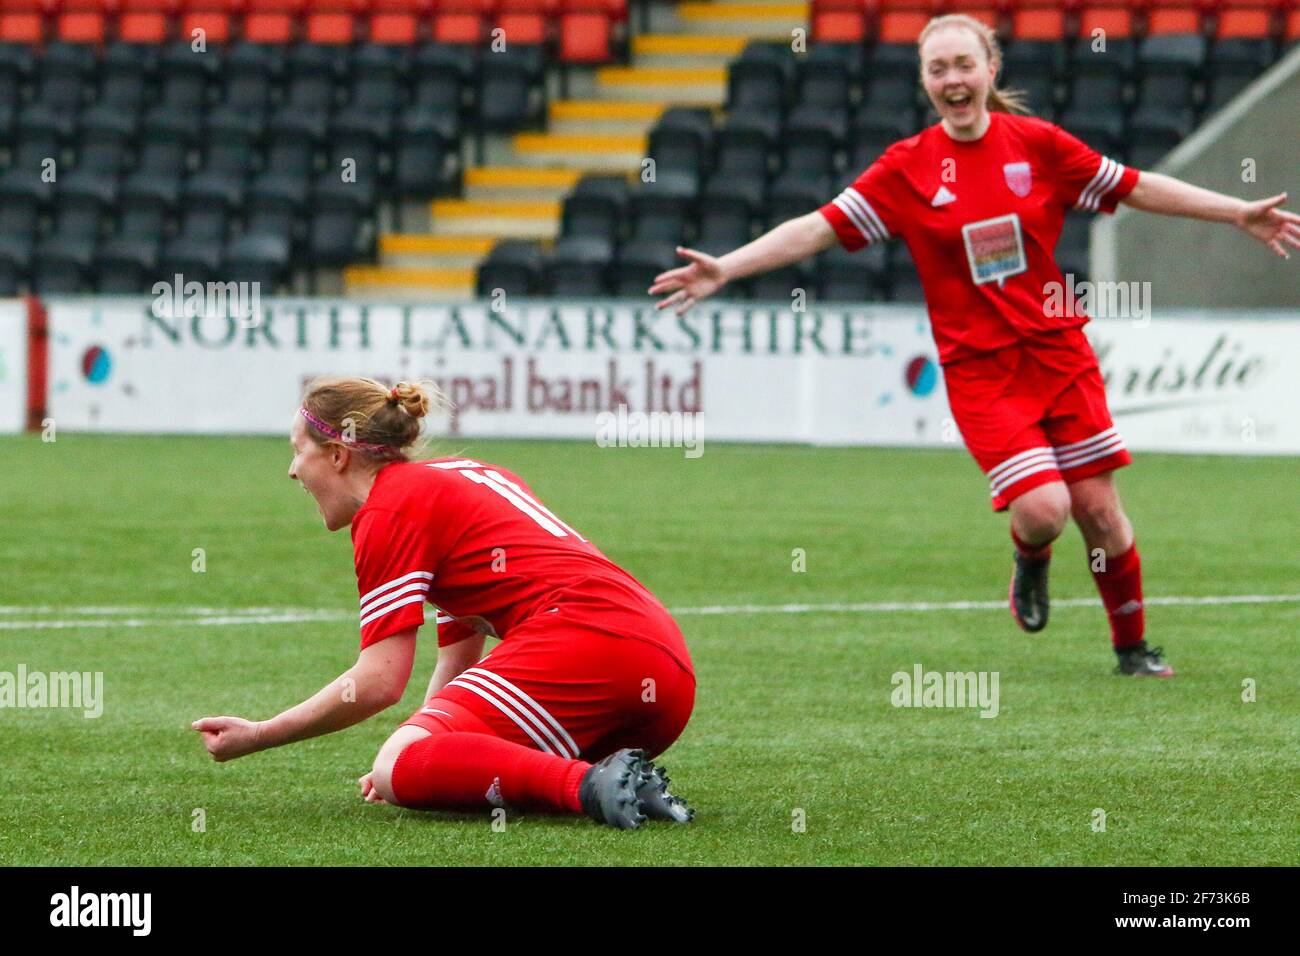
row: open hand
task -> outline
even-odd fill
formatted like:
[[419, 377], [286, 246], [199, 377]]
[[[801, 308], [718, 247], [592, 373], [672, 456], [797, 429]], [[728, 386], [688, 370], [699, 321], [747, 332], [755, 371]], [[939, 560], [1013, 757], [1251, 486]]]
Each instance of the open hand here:
[[1300, 215], [1278, 208], [1288, 199], [1285, 192], [1267, 199], [1246, 203], [1236, 223], [1247, 234], [1264, 243], [1278, 255], [1284, 258], [1290, 258], [1285, 245], [1300, 249]]
[[661, 310], [676, 306], [676, 315], [682, 315], [699, 301], [715, 293], [725, 285], [727, 280], [718, 259], [704, 253], [678, 246], [677, 254], [690, 261], [689, 265], [665, 272], [656, 277], [654, 283], [648, 291], [650, 295], [671, 294], [657, 304], [657, 309]]

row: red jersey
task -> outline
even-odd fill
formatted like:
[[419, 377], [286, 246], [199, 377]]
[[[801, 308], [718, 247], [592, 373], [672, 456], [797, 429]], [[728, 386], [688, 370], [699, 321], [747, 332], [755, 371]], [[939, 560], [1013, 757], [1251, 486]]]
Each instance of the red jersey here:
[[987, 132], [977, 141], [954, 141], [939, 123], [888, 148], [851, 186], [820, 210], [850, 252], [897, 235], [907, 243], [921, 281], [940, 360], [944, 364], [973, 354], [1001, 348], [1031, 336], [1084, 325], [1088, 317], [1067, 301], [1065, 309], [1049, 309], [1047, 283], [1064, 283], [1053, 255], [1068, 207], [1111, 213], [1137, 182], [1138, 171], [1104, 157], [1061, 128], [1039, 118], [992, 112]]
[[615, 635], [656, 641], [660, 628], [680, 634], [660, 602], [635, 579], [539, 502], [524, 481], [506, 469], [466, 459], [442, 459], [433, 461], [392, 463], [379, 470], [368, 498], [354, 517], [351, 528], [359, 593], [362, 648], [423, 622], [425, 601], [437, 606], [439, 645], [453, 644], [478, 630], [505, 638], [511, 628], [535, 612], [544, 613], [562, 596], [566, 605], [582, 607], [584, 626]]

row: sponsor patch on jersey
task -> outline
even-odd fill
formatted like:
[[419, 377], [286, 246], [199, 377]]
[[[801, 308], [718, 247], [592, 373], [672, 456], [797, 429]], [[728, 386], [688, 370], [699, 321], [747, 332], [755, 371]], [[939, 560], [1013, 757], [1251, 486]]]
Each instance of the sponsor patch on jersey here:
[[961, 228], [973, 281], [977, 285], [997, 281], [1000, 287], [1006, 278], [1026, 271], [1027, 265], [1018, 215], [1014, 213], [968, 224]]
[[1027, 161], [1004, 164], [1004, 177], [1007, 185], [1015, 195], [1021, 198], [1025, 197], [1029, 194], [1032, 184], [1032, 175], [1030, 166]]

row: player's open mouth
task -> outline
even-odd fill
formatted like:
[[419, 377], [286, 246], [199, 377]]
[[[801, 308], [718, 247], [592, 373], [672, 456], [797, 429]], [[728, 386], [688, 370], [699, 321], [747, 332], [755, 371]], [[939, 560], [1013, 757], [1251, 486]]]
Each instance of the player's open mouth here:
[[968, 92], [947, 94], [944, 98], [945, 102], [950, 106], [957, 108], [961, 108], [969, 105], [971, 101], [971, 97]]

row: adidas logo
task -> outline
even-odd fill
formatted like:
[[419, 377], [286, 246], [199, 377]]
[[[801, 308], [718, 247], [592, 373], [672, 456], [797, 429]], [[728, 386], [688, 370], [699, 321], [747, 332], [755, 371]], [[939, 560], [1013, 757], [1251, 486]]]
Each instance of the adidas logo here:
[[942, 206], [955, 201], [957, 197], [950, 191], [945, 186], [941, 185], [935, 194], [931, 201], [931, 207], [937, 207]]

